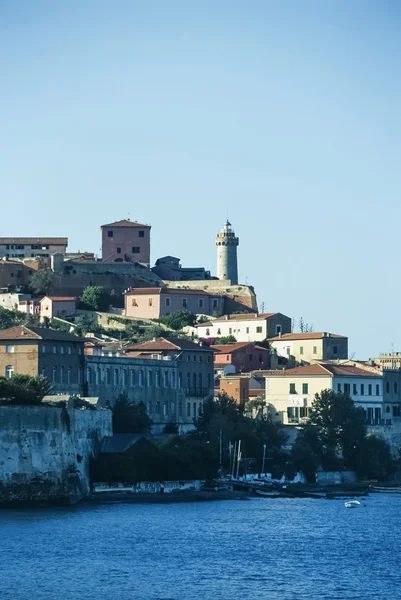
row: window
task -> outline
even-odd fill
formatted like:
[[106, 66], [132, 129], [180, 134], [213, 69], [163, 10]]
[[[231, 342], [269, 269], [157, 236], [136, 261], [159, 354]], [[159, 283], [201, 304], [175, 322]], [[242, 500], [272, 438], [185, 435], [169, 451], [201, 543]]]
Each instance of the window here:
[[131, 386], [135, 386], [136, 384], [136, 374], [134, 370], [131, 370]]
[[299, 412], [300, 419], [301, 418], [306, 418], [308, 415], [308, 408], [304, 406], [305, 407], [300, 407]]
[[210, 336], [210, 330], [208, 327], [206, 330], [206, 336]]
[[139, 386], [141, 386], [141, 388], [144, 384], [144, 374], [143, 370], [140, 370], [139, 375]]
[[170, 298], [168, 297], [166, 297], [165, 300], [165, 306], [168, 307], [170, 306], [171, 302]]
[[187, 300], [188, 299], [184, 298], [182, 300], [182, 306], [183, 308], [187, 308]]
[[12, 365], [7, 365], [5, 369], [5, 376], [8, 380], [9, 379], [14, 375], [14, 366]]
[[317, 354], [317, 346], [313, 346], [313, 354]]
[[56, 383], [57, 379], [57, 369], [55, 365], [53, 368], [52, 378], [52, 382], [55, 383]]
[[217, 335], [221, 335], [221, 330], [219, 327], [217, 330]]
[[217, 308], [217, 301], [215, 298], [213, 301], [213, 308]]
[[301, 345], [300, 350], [300, 355], [303, 355], [304, 351], [304, 349]]
[[191, 407], [190, 402], [187, 402], [187, 417], [190, 417], [191, 409]]
[[232, 328], [229, 328], [229, 333], [231, 336], [232, 332]]
[[291, 348], [289, 347], [286, 348], [287, 354], [287, 356], [290, 356], [291, 354]]
[[246, 333], [249, 334], [249, 327], [246, 327]]
[[164, 387], [168, 387], [169, 383], [169, 375], [168, 371], [165, 371], [164, 374]]
[[385, 413], [386, 411], [386, 413], [390, 413], [391, 409], [390, 410], [390, 405], [386, 405]]
[[156, 360], [160, 359], [159, 358], [159, 355], [157, 353], [153, 353], [152, 355], [151, 353], [151, 359]]
[[193, 357], [193, 361], [196, 362], [197, 360], [197, 355], [194, 354]]
[[71, 346], [68, 346], [68, 354], [71, 355], [72, 351], [72, 350]]
[[132, 253], [135, 254], [139, 254], [140, 252], [140, 247], [132, 247]]
[[338, 383], [337, 386], [337, 391], [340, 392], [342, 391], [341, 384], [342, 383]]
[[148, 373], [148, 386], [152, 386], [153, 384], [153, 374], [151, 370], [149, 370]]
[[182, 417], [182, 401], [180, 401], [178, 405], [178, 416], [181, 417]]
[[108, 230], [108, 236], [109, 238], [113, 238], [113, 232], [112, 230]]
[[399, 405], [393, 405], [393, 417], [400, 417], [401, 415], [401, 406]]
[[163, 415], [166, 416], [168, 415], [168, 404], [165, 400], [163, 407]]
[[390, 393], [390, 384], [387, 380], [386, 385], [386, 393]]
[[61, 346], [60, 349], [60, 354], [64, 354], [64, 346]]
[[360, 394], [363, 395], [364, 395], [364, 384], [361, 384], [360, 389]]
[[67, 376], [67, 383], [70, 384], [72, 382], [71, 379], [72, 370], [71, 367], [68, 367]]
[[394, 394], [397, 394], [398, 392], [398, 386], [397, 382], [394, 382]]
[[202, 393], [203, 378], [201, 372], [198, 376], [198, 384], [200, 393]]
[[121, 254], [121, 247], [117, 247], [117, 254]]
[[344, 386], [344, 393], [349, 394], [350, 394], [350, 385], [349, 383], [345, 383]]
[[132, 305], [133, 307], [137, 307], [138, 306], [136, 298], [133, 298], [132, 301]]
[[182, 373], [179, 373], [178, 376], [178, 387], [181, 388], [182, 388]]
[[148, 304], [149, 306], [153, 306], [153, 298], [148, 298]]
[[193, 417], [196, 418], [197, 414], [197, 406], [195, 401], [193, 404]]
[[156, 403], [156, 414], [160, 414], [160, 403], [158, 400]]
[[277, 336], [278, 335], [282, 333], [282, 326], [279, 324], [277, 324], [275, 328], [275, 332]]
[[64, 366], [60, 366], [60, 383], [64, 384]]
[[376, 395], [380, 395], [380, 388], [379, 384], [376, 384]]
[[368, 395], [372, 395], [372, 384], [369, 384], [368, 387]]
[[15, 351], [15, 347], [12, 345], [7, 345], [6, 348], [6, 352], [9, 353], [14, 353]]
[[107, 368], [106, 371], [106, 385], [110, 385], [111, 383], [111, 372], [110, 368]]
[[296, 384], [294, 383], [290, 383], [289, 389], [289, 393], [292, 394], [296, 394]]
[[262, 326], [257, 326], [256, 329], [256, 333], [262, 333], [263, 329]]
[[160, 387], [160, 372], [158, 371], [156, 371], [155, 380], [156, 387]]
[[150, 414], [152, 413], [152, 402], [150, 401], [148, 401], [147, 406], [147, 413]]
[[100, 368], [98, 367], [95, 372], [95, 384], [98, 385], [100, 384], [100, 379], [101, 375], [100, 372]]
[[337, 346], [333, 346], [333, 354], [337, 355], [338, 353], [338, 348]]
[[126, 386], [128, 385], [128, 376], [127, 369], [123, 369], [123, 385]]
[[176, 375], [174, 370], [171, 374], [171, 387], [174, 388], [175, 388], [176, 380]]
[[291, 421], [298, 421], [299, 415], [299, 408], [297, 407], [289, 407], [287, 408], [287, 412], [288, 420]]
[[353, 387], [353, 394], [356, 395], [357, 393], [357, 386], [354, 382]]
[[118, 385], [119, 383], [119, 373], [118, 369], [114, 369], [114, 376], [113, 381], [114, 385]]
[[302, 394], [308, 394], [308, 383], [303, 383], [302, 386]]
[[44, 345], [42, 345], [41, 348], [42, 353], [45, 353], [46, 351], [46, 346]]
[[57, 347], [55, 346], [53, 346], [53, 353], [56, 354], [57, 352]]
[[144, 238], [145, 233], [144, 230], [140, 230], [138, 233], [138, 235], [140, 238]]
[[198, 305], [199, 303], [199, 308], [203, 308], [204, 304], [204, 300], [203, 299], [199, 299]]

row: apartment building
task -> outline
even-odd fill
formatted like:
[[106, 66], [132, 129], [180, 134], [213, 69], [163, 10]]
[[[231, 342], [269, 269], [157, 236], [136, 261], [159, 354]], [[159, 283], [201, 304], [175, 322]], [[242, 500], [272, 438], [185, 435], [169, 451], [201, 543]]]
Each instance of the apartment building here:
[[302, 365], [318, 361], [322, 361], [348, 358], [348, 337], [326, 332], [309, 332], [307, 333], [283, 333], [268, 340], [272, 349], [275, 350], [278, 356], [286, 358]]
[[151, 226], [126, 219], [118, 221], [101, 226], [102, 236], [102, 262], [128, 262], [141, 263], [150, 266], [150, 234]]
[[24, 258], [43, 257], [47, 257], [57, 253], [65, 255], [68, 244], [68, 238], [48, 237], [0, 237], [0, 257], [24, 259]]
[[158, 319], [164, 316], [180, 310], [186, 309], [196, 314], [204, 314], [208, 315], [217, 314], [222, 314], [224, 309], [224, 296], [210, 294], [202, 290], [184, 289], [178, 289], [163, 287], [157, 287], [153, 288], [134, 288], [128, 291], [125, 295], [125, 315], [129, 317], [145, 318], [150, 319]]
[[211, 346], [214, 352], [214, 360], [215, 372], [223, 370], [229, 365], [233, 366], [235, 373], [248, 372], [261, 369], [269, 369], [271, 364], [270, 355], [270, 351], [262, 346], [258, 346], [255, 342], [238, 342], [234, 344], [216, 345]]
[[233, 314], [222, 316], [211, 321], [199, 324], [197, 330], [199, 338], [206, 339], [230, 336], [234, 336], [237, 342], [263, 341], [267, 338], [287, 333], [291, 331], [291, 318], [279, 313], [265, 313], [261, 314], [255, 313], [247, 314]]

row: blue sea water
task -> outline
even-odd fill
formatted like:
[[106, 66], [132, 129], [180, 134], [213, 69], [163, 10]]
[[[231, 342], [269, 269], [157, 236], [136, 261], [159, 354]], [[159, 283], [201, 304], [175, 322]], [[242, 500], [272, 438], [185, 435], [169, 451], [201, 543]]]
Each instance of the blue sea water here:
[[262, 499], [180, 504], [141, 505], [137, 504], [83, 505], [77, 507], [36, 510], [0, 511], [0, 600], [188, 600], [195, 599], [342, 600], [401, 599], [401, 496], [371, 495], [364, 501], [367, 505], [354, 510], [346, 509], [343, 500], [290, 499]]

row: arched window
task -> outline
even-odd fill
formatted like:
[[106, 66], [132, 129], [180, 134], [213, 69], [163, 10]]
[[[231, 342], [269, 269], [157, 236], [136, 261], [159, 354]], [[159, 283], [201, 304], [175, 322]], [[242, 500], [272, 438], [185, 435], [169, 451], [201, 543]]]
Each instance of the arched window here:
[[165, 400], [163, 408], [163, 415], [166, 416], [168, 415], [168, 404]]
[[153, 374], [151, 370], [148, 370], [148, 386], [152, 386], [153, 384]]
[[139, 386], [142, 387], [143, 387], [144, 383], [144, 374], [143, 370], [140, 370], [139, 373]]
[[187, 417], [190, 417], [191, 413], [191, 407], [190, 402], [187, 402]]
[[386, 413], [389, 413], [390, 411], [390, 407], [388, 404], [386, 407]]
[[148, 401], [147, 408], [147, 412], [149, 416], [152, 412], [152, 402], [150, 401]]
[[176, 376], [175, 371], [172, 371], [171, 376], [171, 387], [174, 388], [175, 388]]
[[196, 373], [193, 373], [193, 393], [196, 393], [197, 383], [197, 377]]
[[170, 411], [171, 415], [175, 416], [176, 408], [175, 402], [171, 402]]
[[397, 382], [394, 382], [394, 393], [397, 394], [398, 392], [398, 386]]
[[195, 401], [193, 404], [193, 417], [196, 418], [197, 416], [197, 405]]
[[165, 371], [164, 374], [164, 387], [168, 387], [169, 381], [169, 375], [168, 371]]
[[68, 367], [67, 376], [67, 383], [69, 383], [69, 385], [72, 381], [72, 371], [71, 367]]
[[96, 385], [99, 385], [100, 383], [100, 369], [98, 366], [95, 372], [95, 381]]
[[182, 377], [182, 373], [179, 373], [178, 376], [178, 387], [181, 388], [182, 388], [183, 384]]
[[158, 400], [156, 403], [156, 414], [160, 414], [160, 403]]
[[46, 368], [43, 366], [41, 369], [41, 374], [42, 376], [46, 376]]
[[64, 366], [60, 366], [60, 383], [64, 383]]
[[178, 405], [178, 416], [181, 417], [182, 417], [182, 411], [183, 405], [181, 400]]
[[386, 382], [386, 393], [389, 393], [390, 391], [390, 386], [389, 382]]
[[198, 376], [198, 385], [199, 391], [202, 395], [202, 391], [203, 379], [201, 372]]
[[156, 371], [156, 387], [160, 387], [160, 372], [158, 371]]
[[123, 369], [123, 386], [127, 386], [128, 384], [128, 380], [127, 369]]
[[133, 386], [133, 388], [136, 384], [136, 374], [134, 370], [131, 370], [131, 386]]
[[87, 381], [90, 385], [92, 382], [92, 369], [93, 368], [89, 367], [87, 369]]
[[57, 379], [57, 368], [55, 365], [53, 368], [53, 377], [52, 379], [53, 383], [56, 383]]
[[187, 373], [187, 383], [188, 393], [190, 393], [191, 382], [190, 373]]
[[106, 384], [109, 385], [111, 384], [111, 370], [112, 369], [108, 368], [106, 370]]
[[114, 370], [114, 374], [113, 383], [115, 386], [119, 385], [119, 372], [117, 368], [115, 369]]

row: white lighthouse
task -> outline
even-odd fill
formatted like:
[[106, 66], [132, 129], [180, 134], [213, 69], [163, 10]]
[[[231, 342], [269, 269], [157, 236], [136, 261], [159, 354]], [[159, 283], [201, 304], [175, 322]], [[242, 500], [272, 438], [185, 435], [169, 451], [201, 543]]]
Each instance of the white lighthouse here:
[[238, 285], [237, 248], [239, 244], [239, 238], [235, 236], [231, 223], [227, 220], [222, 229], [216, 236], [217, 256], [217, 277], [221, 280], [230, 280], [232, 285]]

